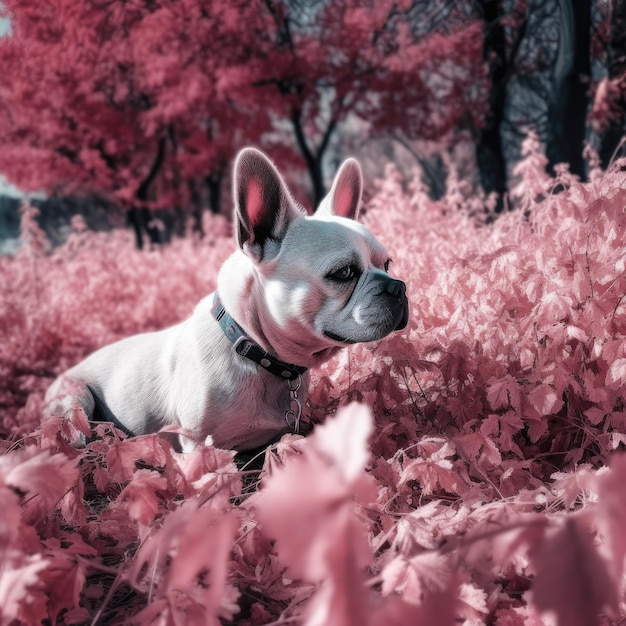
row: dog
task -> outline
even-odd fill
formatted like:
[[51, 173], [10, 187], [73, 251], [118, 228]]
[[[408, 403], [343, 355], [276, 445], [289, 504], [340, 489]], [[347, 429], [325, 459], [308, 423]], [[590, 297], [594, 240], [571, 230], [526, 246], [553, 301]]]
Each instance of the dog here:
[[71, 407], [81, 406], [90, 420], [111, 422], [130, 436], [156, 432], [169, 425], [185, 433], [176, 435], [180, 452], [191, 452], [198, 444], [242, 451], [258, 448], [290, 431], [297, 431], [309, 380], [309, 368], [318, 366], [346, 345], [377, 340], [408, 325], [409, 310], [405, 283], [388, 275], [389, 256], [386, 250], [367, 229], [356, 221], [362, 195], [362, 174], [357, 160], [347, 159], [338, 170], [331, 189], [314, 214], [309, 216], [294, 200], [276, 167], [261, 151], [245, 147], [236, 158], [233, 177], [234, 225], [237, 250], [223, 263], [217, 277], [217, 291], [201, 300], [189, 319], [164, 330], [136, 335], [99, 349], [56, 380], [45, 394], [49, 415], [63, 416]]

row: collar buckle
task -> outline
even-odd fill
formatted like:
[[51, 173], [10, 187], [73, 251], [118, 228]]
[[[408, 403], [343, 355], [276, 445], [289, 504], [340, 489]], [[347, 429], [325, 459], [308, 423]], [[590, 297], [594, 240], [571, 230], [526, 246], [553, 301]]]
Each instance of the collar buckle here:
[[243, 335], [238, 337], [234, 343], [234, 348], [235, 352], [240, 355], [246, 357], [255, 344], [247, 336]]

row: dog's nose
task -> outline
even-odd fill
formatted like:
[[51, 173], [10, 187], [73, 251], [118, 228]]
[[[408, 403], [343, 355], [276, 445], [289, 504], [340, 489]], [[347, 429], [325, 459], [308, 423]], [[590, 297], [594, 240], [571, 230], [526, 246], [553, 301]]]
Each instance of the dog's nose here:
[[391, 279], [386, 283], [385, 291], [399, 302], [401, 307], [401, 316], [394, 330], [401, 330], [407, 327], [409, 315], [409, 307], [406, 295], [406, 286], [404, 282], [396, 279]]
[[405, 294], [406, 288], [405, 284], [401, 280], [390, 279], [386, 286], [386, 292], [395, 297], [398, 298], [402, 297]]

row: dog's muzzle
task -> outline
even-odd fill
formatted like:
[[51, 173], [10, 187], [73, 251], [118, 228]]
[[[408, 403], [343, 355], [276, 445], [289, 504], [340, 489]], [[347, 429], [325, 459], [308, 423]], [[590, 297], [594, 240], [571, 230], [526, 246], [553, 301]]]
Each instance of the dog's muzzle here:
[[408, 300], [406, 294], [406, 286], [404, 282], [396, 279], [389, 279], [385, 288], [385, 292], [397, 300], [400, 308], [400, 318], [394, 330], [402, 330], [407, 326], [409, 317], [409, 309]]
[[[329, 338], [340, 343], [347, 344], [374, 341], [382, 338], [392, 332], [402, 330], [407, 326], [409, 317], [409, 308], [405, 283], [380, 272], [369, 274], [359, 291], [354, 291], [348, 304], [344, 310], [344, 314], [327, 320], [323, 333]], [[354, 293], [358, 294], [358, 303], [351, 302], [357, 298]], [[358, 307], [355, 315], [355, 306]]]

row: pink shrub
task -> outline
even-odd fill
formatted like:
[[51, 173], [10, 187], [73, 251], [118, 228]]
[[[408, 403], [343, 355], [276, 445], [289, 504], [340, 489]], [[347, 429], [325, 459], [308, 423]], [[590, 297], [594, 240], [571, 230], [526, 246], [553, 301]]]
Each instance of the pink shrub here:
[[74, 223], [75, 231], [64, 246], [48, 253], [45, 238], [34, 220], [34, 209], [27, 206], [22, 210], [22, 230], [25, 241], [15, 258], [0, 257], [0, 373], [0, 405], [3, 409], [1, 425], [4, 434], [29, 432], [39, 421], [39, 407], [37, 399], [55, 376], [97, 348], [129, 335], [170, 325], [189, 315], [200, 298], [213, 290], [217, 268], [233, 249], [229, 226], [223, 218], [213, 218], [208, 228], [209, 236], [200, 242], [190, 238], [174, 241], [172, 245], [145, 252], [134, 249], [131, 232], [115, 231], [109, 234], [86, 232], [80, 223]]
[[485, 226], [461, 208], [457, 195], [433, 203], [389, 169], [363, 220], [392, 251], [391, 273], [406, 279], [412, 309], [409, 329], [375, 344], [351, 347], [315, 373], [306, 417], [317, 426], [308, 438], [286, 435], [267, 455], [261, 472], [235, 466], [232, 453], [210, 448], [188, 455], [176, 454], [159, 434], [128, 440], [106, 425], [98, 424], [95, 438], [82, 449], [71, 448], [63, 434], [88, 428], [80, 411], [38, 427], [42, 394], [54, 375], [98, 346], [128, 334], [164, 326], [188, 315], [199, 298], [212, 290], [218, 265], [233, 248], [226, 223], [216, 218], [207, 223], [208, 241], [187, 239], [145, 254], [134, 251], [128, 234], [95, 235], [79, 228], [64, 247], [50, 252], [26, 207], [23, 222], [26, 244], [14, 259], [0, 258], [0, 404], [6, 451], [0, 458], [0, 499], [5, 523], [0, 524], [0, 617], [2, 622], [184, 624], [431, 625], [465, 624], [586, 626], [615, 623], [624, 612], [625, 501], [622, 486], [626, 479], [624, 389], [626, 378], [626, 174], [616, 168], [583, 185], [561, 174], [562, 194], [549, 195], [551, 182], [532, 172], [532, 149], [523, 174], [533, 188], [524, 198], [526, 213], [512, 212]]

